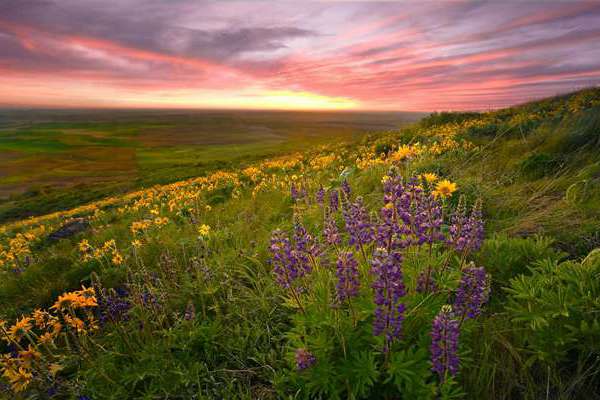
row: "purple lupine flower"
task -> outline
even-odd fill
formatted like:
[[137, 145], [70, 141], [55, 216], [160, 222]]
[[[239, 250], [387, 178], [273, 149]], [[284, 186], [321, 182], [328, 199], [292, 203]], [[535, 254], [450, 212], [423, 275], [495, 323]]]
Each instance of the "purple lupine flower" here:
[[346, 225], [346, 229], [349, 234], [349, 244], [355, 246], [355, 248], [359, 249], [364, 245], [371, 243], [375, 238], [375, 233], [373, 224], [367, 210], [363, 204], [362, 198], [358, 197], [355, 202], [349, 204], [343, 211], [343, 213]]
[[444, 242], [445, 238], [441, 230], [443, 222], [443, 213], [441, 204], [436, 200], [434, 196], [430, 194], [426, 194], [421, 199], [421, 206], [419, 210], [422, 214], [422, 221], [420, 225], [421, 232], [418, 238], [418, 242], [432, 244], [437, 241]]
[[405, 306], [401, 301], [402, 298], [405, 294], [405, 288], [401, 266], [402, 264], [402, 257], [399, 251], [388, 253], [386, 249], [382, 248], [377, 248], [374, 253], [371, 261], [372, 267], [371, 271], [375, 276], [375, 280], [372, 286], [374, 290], [374, 301], [376, 305], [373, 333], [376, 336], [384, 335], [385, 340], [384, 345], [384, 352], [389, 352], [391, 343], [395, 340], [400, 337]]
[[350, 200], [351, 192], [351, 188], [347, 180], [344, 180], [341, 185], [341, 190], [344, 195], [345, 199]]
[[411, 232], [408, 225], [400, 218], [397, 211], [399, 202], [404, 191], [401, 180], [401, 177], [389, 175], [384, 180], [384, 205], [380, 211], [380, 221], [376, 228], [376, 238], [377, 246], [386, 248], [388, 251], [397, 250], [407, 247], [411, 244], [410, 238], [408, 236]]
[[321, 185], [319, 189], [317, 191], [315, 197], [318, 204], [322, 206], [324, 203], [325, 190], [324, 189], [322, 185]]
[[330, 192], [329, 197], [329, 201], [331, 212], [336, 212], [339, 208], [339, 193], [336, 189], [332, 189]]
[[295, 351], [295, 359], [297, 370], [301, 371], [311, 367], [316, 363], [316, 358], [311, 352], [304, 348], [300, 348]]
[[338, 246], [341, 242], [341, 237], [336, 221], [330, 214], [326, 220], [324, 230], [323, 232], [326, 243], [331, 246]]
[[469, 318], [475, 318], [481, 313], [483, 305], [488, 301], [489, 293], [489, 287], [486, 272], [483, 267], [476, 267], [473, 264], [463, 269], [460, 283], [456, 293], [454, 304], [454, 309], [457, 315], [461, 316], [462, 319]]
[[478, 251], [481, 247], [484, 237], [484, 223], [482, 213], [482, 205], [480, 200], [475, 202], [468, 220], [469, 228], [469, 246], [471, 251]]
[[460, 332], [459, 325], [459, 321], [454, 318], [451, 306], [445, 305], [434, 319], [432, 325], [431, 337], [432, 341], [430, 349], [432, 366], [432, 370], [438, 374], [443, 381], [448, 373], [453, 376], [457, 374], [459, 368], [458, 347], [458, 341]]
[[294, 229], [294, 247], [293, 245], [292, 253], [296, 261], [298, 268], [303, 271], [303, 274], [311, 273], [312, 269], [311, 263], [317, 262], [315, 260], [320, 254], [321, 250], [318, 244], [311, 234], [309, 234], [302, 224], [296, 222]]
[[438, 288], [433, 276], [431, 274], [428, 278], [426, 271], [421, 271], [418, 276], [417, 280], [416, 291], [418, 293], [428, 293], [426, 292], [434, 293], [438, 292]]
[[128, 298], [128, 292], [124, 289], [120, 288], [107, 290], [98, 286], [100, 285], [95, 285], [96, 299], [98, 305], [96, 309], [98, 320], [101, 326], [103, 326], [110, 322], [111, 323], [116, 323], [122, 321], [127, 321], [129, 317], [128, 313], [132, 306], [132, 305]]
[[272, 257], [271, 262], [273, 266], [273, 271], [276, 276], [276, 280], [281, 287], [285, 288], [290, 288], [295, 280], [302, 275], [304, 271], [298, 269], [297, 260], [293, 252], [291, 243], [288, 237], [280, 230], [275, 230], [272, 234], [270, 245], [270, 249]]
[[338, 256], [336, 275], [338, 279], [336, 286], [337, 297], [338, 301], [342, 302], [345, 300], [358, 295], [360, 285], [359, 276], [358, 264], [352, 252], [343, 252]]
[[432, 244], [436, 241], [444, 240], [444, 236], [441, 232], [441, 227], [443, 223], [442, 214], [442, 208], [439, 202], [430, 194], [425, 193], [419, 183], [418, 179], [413, 177], [404, 185], [398, 188], [403, 192], [396, 194], [399, 198], [397, 212], [406, 225], [410, 227], [414, 243], [420, 245], [427, 243]]
[[449, 228], [449, 236], [448, 243], [458, 252], [470, 252], [479, 250], [482, 244], [484, 236], [484, 226], [481, 209], [481, 202], [477, 201], [473, 207], [469, 216], [466, 215], [464, 204], [462, 198], [451, 218], [451, 224]]
[[295, 201], [299, 199], [300, 197], [300, 195], [296, 186], [295, 183], [291, 183], [290, 188], [290, 194], [292, 201]]

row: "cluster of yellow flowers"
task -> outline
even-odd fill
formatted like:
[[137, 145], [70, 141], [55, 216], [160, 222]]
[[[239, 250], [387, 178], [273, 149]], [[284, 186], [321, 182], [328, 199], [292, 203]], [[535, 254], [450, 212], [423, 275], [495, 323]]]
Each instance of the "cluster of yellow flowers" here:
[[85, 287], [80, 290], [62, 294], [49, 310], [35, 309], [32, 314], [23, 316], [8, 327], [6, 322], [0, 320], [0, 338], [17, 350], [12, 353], [8, 353], [0, 355], [0, 371], [3, 377], [10, 385], [14, 392], [23, 392], [35, 378], [42, 380], [54, 377], [62, 369], [60, 352], [61, 344], [68, 348], [71, 341], [79, 341], [81, 337], [98, 329], [98, 324], [92, 312], [97, 303], [94, 289]]
[[246, 176], [247, 177], [253, 182], [257, 182], [260, 178], [262, 174], [262, 172], [259, 168], [251, 166], [242, 170], [242, 175]]
[[8, 238], [6, 248], [0, 244], [0, 268], [21, 267], [24, 265], [24, 261], [31, 255], [31, 246], [45, 231], [45, 227], [44, 225], [31, 229], [24, 233], [17, 233], [14, 237]]
[[334, 154], [323, 154], [325, 155], [318, 156], [314, 158], [310, 161], [310, 167], [314, 170], [322, 170], [328, 167], [332, 164], [337, 160], [337, 156]]
[[264, 161], [259, 164], [258, 168], [262, 170], [290, 170], [294, 169], [303, 162], [304, 156], [299, 153], [294, 154]]
[[114, 239], [107, 241], [100, 247], [93, 247], [87, 239], [83, 239], [78, 246], [82, 256], [83, 261], [88, 261], [93, 259], [102, 260], [107, 260], [114, 265], [122, 265], [124, 261], [124, 258], [118, 250]]
[[384, 165], [397, 164], [416, 159], [419, 156], [424, 152], [424, 147], [418, 142], [410, 145], [406, 144], [400, 145], [396, 150], [392, 151], [388, 154], [383, 153], [381, 154], [376, 154], [374, 149], [368, 148], [364, 148], [360, 151], [362, 152], [356, 160], [356, 164], [357, 168], [362, 170], [370, 168], [376, 165]]

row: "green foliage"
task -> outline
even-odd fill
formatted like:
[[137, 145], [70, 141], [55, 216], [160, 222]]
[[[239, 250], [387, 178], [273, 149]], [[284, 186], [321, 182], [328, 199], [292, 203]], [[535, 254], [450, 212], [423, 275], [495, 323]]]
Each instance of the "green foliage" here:
[[539, 236], [529, 238], [509, 237], [506, 235], [496, 235], [486, 240], [476, 257], [478, 264], [485, 266], [492, 276], [495, 292], [499, 296], [503, 295], [498, 289], [507, 285], [512, 278], [522, 274], [528, 274], [530, 270], [529, 268], [535, 261], [544, 260], [557, 261], [561, 259], [563, 255], [552, 248], [552, 239]]
[[424, 118], [419, 122], [421, 126], [426, 127], [424, 128], [452, 123], [460, 123], [472, 119], [476, 118], [481, 115], [479, 113], [469, 112], [457, 113], [459, 112], [447, 112], [434, 112]]
[[553, 174], [560, 165], [560, 161], [556, 158], [546, 153], [533, 153], [521, 162], [520, 168], [523, 174], [527, 175], [529, 178], [538, 179], [545, 176]]

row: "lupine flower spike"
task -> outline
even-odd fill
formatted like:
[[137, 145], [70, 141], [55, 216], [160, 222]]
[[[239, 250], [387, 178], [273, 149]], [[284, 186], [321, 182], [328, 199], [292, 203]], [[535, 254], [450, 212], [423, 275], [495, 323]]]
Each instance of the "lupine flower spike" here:
[[489, 285], [485, 269], [482, 267], [475, 267], [473, 263], [463, 270], [461, 280], [457, 290], [454, 305], [454, 311], [460, 318], [461, 323], [466, 319], [475, 318], [481, 313], [483, 305], [487, 302], [489, 294]]
[[404, 317], [405, 305], [401, 302], [402, 298], [405, 294], [405, 289], [401, 267], [402, 261], [402, 255], [398, 252], [388, 253], [386, 249], [382, 248], [377, 248], [374, 253], [372, 261], [372, 272], [375, 276], [375, 280], [372, 286], [374, 290], [374, 301], [376, 305], [373, 333], [376, 336], [384, 335], [384, 352], [388, 353], [390, 349], [391, 343], [401, 335], [402, 324]]
[[451, 306], [444, 305], [439, 314], [433, 319], [431, 335], [432, 341], [430, 350], [432, 366], [432, 370], [437, 373], [442, 381], [446, 379], [448, 374], [452, 376], [456, 375], [459, 369], [458, 346], [459, 332], [459, 323], [454, 317]]
[[338, 301], [342, 302], [358, 295], [360, 284], [359, 277], [358, 264], [352, 252], [342, 252], [338, 258], [337, 265], [336, 275], [338, 279], [338, 282], [336, 286], [337, 297]]

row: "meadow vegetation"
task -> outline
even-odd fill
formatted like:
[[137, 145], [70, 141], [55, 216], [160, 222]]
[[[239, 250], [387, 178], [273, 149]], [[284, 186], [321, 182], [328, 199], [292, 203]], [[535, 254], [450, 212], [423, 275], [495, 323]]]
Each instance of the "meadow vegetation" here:
[[422, 115], [418, 113], [370, 113], [284, 112], [165, 110], [0, 110], [0, 219], [0, 223], [68, 209], [113, 195], [125, 193], [157, 184], [164, 184], [206, 174], [221, 169], [229, 169], [279, 154], [306, 149], [317, 144], [354, 140], [367, 132], [386, 130], [414, 121]]
[[[600, 89], [589, 89], [572, 94], [487, 113], [436, 113], [408, 127], [364, 136], [345, 142], [323, 144], [258, 160], [240, 160], [192, 178], [111, 197], [47, 215], [10, 222], [0, 227], [0, 316], [2, 392], [5, 398], [152, 399], [182, 398], [483, 399], [600, 399]], [[81, 232], [59, 239], [53, 234], [65, 225], [86, 222]]]

